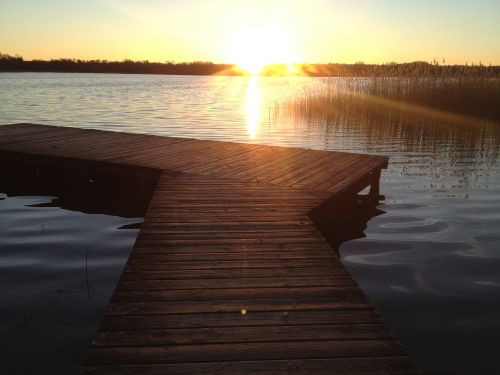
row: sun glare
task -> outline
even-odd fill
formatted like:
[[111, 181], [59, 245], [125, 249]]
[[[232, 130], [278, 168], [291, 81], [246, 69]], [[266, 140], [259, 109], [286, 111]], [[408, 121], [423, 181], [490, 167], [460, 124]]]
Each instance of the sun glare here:
[[282, 25], [276, 24], [269, 26], [263, 26], [252, 28], [241, 28], [234, 32], [228, 52], [228, 61], [234, 63], [242, 70], [253, 75], [258, 75], [267, 65], [274, 64], [282, 64], [287, 66], [293, 71], [292, 64], [299, 59], [293, 50], [292, 35]]

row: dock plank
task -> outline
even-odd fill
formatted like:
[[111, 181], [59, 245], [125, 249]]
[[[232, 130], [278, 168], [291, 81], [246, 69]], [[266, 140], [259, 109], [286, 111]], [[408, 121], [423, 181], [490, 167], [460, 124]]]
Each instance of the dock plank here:
[[157, 375], [167, 374], [172, 375], [211, 374], [230, 375], [258, 375], [269, 373], [276, 375], [313, 375], [336, 374], [355, 374], [359, 375], [382, 374], [415, 374], [415, 368], [407, 356], [398, 357], [381, 357], [345, 358], [281, 360], [247, 361], [214, 362], [196, 363], [128, 365], [89, 366], [86, 373], [92, 375], [114, 374], [119, 375], [136, 375], [140, 374]]
[[[303, 184], [305, 188], [313, 191], [334, 192], [338, 191], [338, 184], [343, 178], [339, 176], [337, 168], [323, 168], [322, 173], [313, 174], [316, 168], [308, 168], [308, 162], [315, 161], [324, 157], [333, 164], [343, 165], [343, 169], [352, 171], [351, 165], [342, 164], [342, 160], [360, 157], [361, 165], [358, 171], [363, 175], [382, 166], [387, 163], [387, 158], [382, 156], [365, 156], [340, 152], [312, 150], [274, 146], [252, 145], [229, 142], [197, 140], [192, 139], [134, 134], [62, 127], [22, 124], [0, 126], [0, 149], [5, 151], [99, 161], [104, 161], [163, 170], [177, 171], [202, 175], [270, 183], [274, 180], [280, 181], [279, 186], [302, 189], [302, 185], [293, 187], [300, 181], [308, 181]], [[44, 142], [30, 141], [29, 132], [33, 132], [44, 138]], [[376, 162], [372, 165], [363, 165], [363, 161], [372, 160]], [[68, 134], [59, 138], [55, 134]], [[20, 136], [23, 141], [17, 143]], [[324, 166], [320, 163], [317, 168]]]

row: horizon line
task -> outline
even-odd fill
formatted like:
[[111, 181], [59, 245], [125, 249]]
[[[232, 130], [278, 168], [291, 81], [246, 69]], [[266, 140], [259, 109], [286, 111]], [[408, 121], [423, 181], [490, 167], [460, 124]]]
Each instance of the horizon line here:
[[[86, 59], [67, 57], [60, 57], [56, 58], [52, 57], [50, 59], [38, 58], [25, 59], [22, 55], [17, 54], [13, 55], [0, 52], [0, 59], [20, 59], [27, 62], [34, 62], [39, 61], [44, 62], [59, 61], [86, 62], [115, 63], [122, 63], [126, 62], [159, 64], [172, 65], [198, 64], [215, 65], [223, 65], [238, 66], [238, 63], [228, 62], [216, 62], [208, 60], [187, 60], [183, 61], [169, 60], [162, 61], [145, 59], [143, 60], [135, 60], [128, 58], [124, 58], [120, 60], [96, 59]], [[367, 65], [380, 66], [395, 65], [418, 64], [426, 64], [434, 66], [464, 66], [500, 67], [500, 65], [496, 65], [491, 63], [484, 63], [480, 60], [479, 62], [467, 61], [464, 63], [446, 63], [445, 59], [439, 59], [434, 58], [433, 61], [417, 60], [400, 62], [394, 61], [390, 61], [379, 63], [365, 62], [361, 60], [354, 62], [291, 62], [293, 63], [277, 62], [268, 64], [265, 66], [293, 65], [297, 66], [312, 65]]]

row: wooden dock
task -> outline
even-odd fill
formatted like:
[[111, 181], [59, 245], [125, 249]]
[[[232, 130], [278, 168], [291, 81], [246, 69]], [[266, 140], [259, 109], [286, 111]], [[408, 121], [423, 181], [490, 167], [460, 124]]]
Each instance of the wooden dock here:
[[100, 162], [119, 167], [129, 166], [153, 168], [161, 173], [143, 225], [115, 292], [105, 314], [99, 331], [88, 352], [82, 374], [251, 374], [416, 373], [415, 367], [309, 217], [310, 210], [357, 192], [372, 184], [372, 194], [378, 194], [378, 178], [388, 162], [385, 157], [312, 150], [176, 138], [24, 124], [0, 126], [0, 157], [53, 158], [59, 160]]

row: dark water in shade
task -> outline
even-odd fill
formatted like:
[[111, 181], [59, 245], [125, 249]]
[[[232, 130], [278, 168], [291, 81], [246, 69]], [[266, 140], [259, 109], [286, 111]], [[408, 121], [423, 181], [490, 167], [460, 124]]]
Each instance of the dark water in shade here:
[[95, 336], [105, 309], [125, 264], [139, 230], [156, 178], [155, 173], [135, 171], [133, 175], [111, 170], [101, 171], [93, 164], [82, 167], [50, 165], [50, 160], [31, 162], [12, 160], [2, 157], [0, 161], [1, 178], [0, 189], [0, 374], [78, 374], [89, 344]]
[[[339, 247], [343, 261], [380, 312], [383, 318], [424, 373], [435, 374], [500, 373], [500, 126], [427, 123], [406, 125], [393, 121], [382, 122], [345, 120], [272, 118], [270, 109], [276, 101], [291, 95], [300, 95], [302, 87], [314, 79], [216, 77], [178, 77], [174, 76], [71, 74], [0, 74], [0, 123], [29, 122], [154, 134], [225, 140], [388, 155], [391, 159], [388, 169], [382, 174], [381, 191], [386, 198], [377, 209], [383, 212], [369, 221], [364, 238], [346, 242]], [[79, 246], [79, 268], [83, 253]]]
[[89, 344], [95, 335], [102, 315], [134, 243], [139, 229], [117, 229], [124, 225], [139, 222], [141, 218], [126, 218], [107, 215], [89, 214], [52, 207], [31, 207], [35, 205], [51, 203], [54, 197], [38, 196], [8, 196], [0, 193], [0, 283], [2, 292], [0, 298], [0, 369], [2, 374], [77, 374]]
[[385, 204], [378, 207], [386, 213], [371, 220], [366, 231], [366, 238], [345, 243], [340, 248], [343, 261], [406, 349], [425, 373], [497, 373], [500, 369], [500, 245], [500, 214], [498, 210], [498, 192], [485, 190], [478, 194], [471, 194], [467, 200], [459, 200], [443, 198], [427, 199], [409, 199], [394, 189]]

